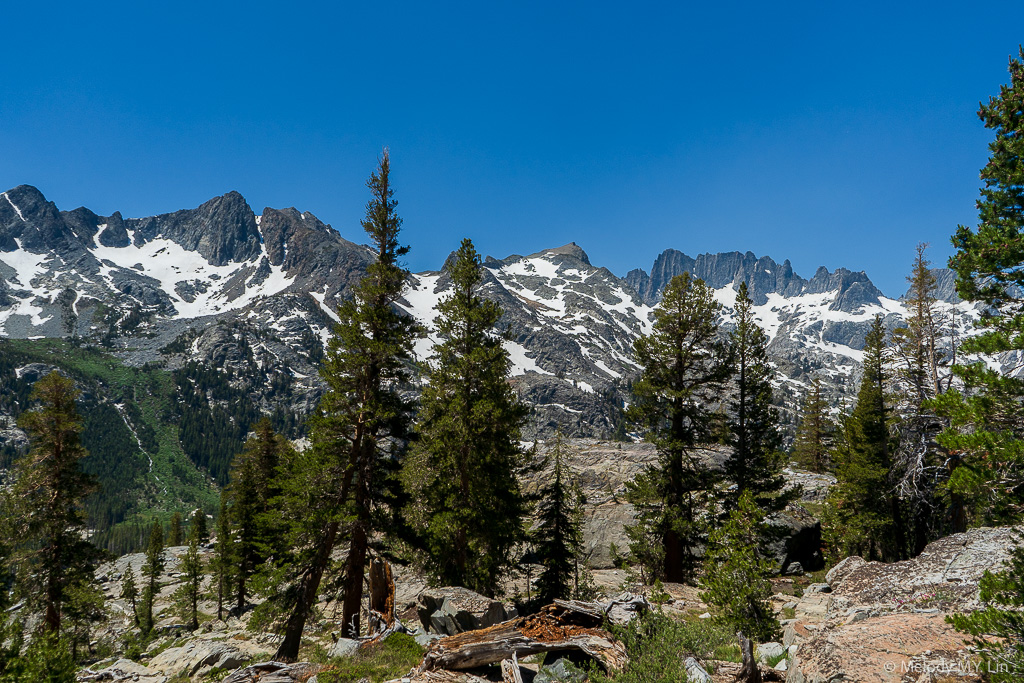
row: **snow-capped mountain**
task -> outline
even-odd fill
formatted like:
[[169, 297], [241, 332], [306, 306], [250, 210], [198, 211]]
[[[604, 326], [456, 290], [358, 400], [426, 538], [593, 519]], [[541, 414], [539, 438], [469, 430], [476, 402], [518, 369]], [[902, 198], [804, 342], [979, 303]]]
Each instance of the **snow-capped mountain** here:
[[[195, 208], [146, 218], [101, 217], [84, 208], [61, 212], [36, 189], [25, 185], [0, 193], [0, 337], [75, 337], [107, 345], [130, 363], [160, 362], [172, 368], [188, 360], [201, 360], [223, 370], [250, 368], [286, 371], [301, 391], [293, 392], [294, 409], [309, 409], [321, 389], [315, 368], [336, 307], [372, 258], [370, 250], [347, 240], [309, 213], [266, 208], [257, 216], [239, 193], [231, 192]], [[615, 408], [626, 398], [625, 385], [639, 370], [632, 358], [632, 343], [651, 326], [651, 314], [669, 278], [688, 270], [714, 288], [728, 324], [738, 284], [746, 280], [777, 364], [780, 398], [792, 405], [801, 397], [812, 376], [831, 376], [835, 399], [852, 394], [868, 324], [879, 314], [891, 329], [903, 318], [902, 301], [884, 296], [862, 272], [819, 269], [809, 281], [794, 273], [790, 264], [739, 252], [691, 257], [672, 249], [661, 254], [648, 272], [634, 269], [624, 279], [591, 263], [581, 247], [571, 244], [525, 256], [486, 260], [484, 291], [506, 311], [500, 324], [513, 365], [513, 382], [535, 409], [529, 434], [548, 433], [557, 427], [570, 434], [601, 436], [614, 430]], [[434, 308], [451, 284], [441, 271], [413, 274], [401, 305], [429, 328], [435, 315]], [[961, 336], [977, 314], [953, 295], [951, 273], [939, 270], [939, 297]], [[435, 336], [417, 343], [418, 360], [427, 361]], [[253, 397], [265, 411], [273, 408], [274, 396], [264, 393]]]

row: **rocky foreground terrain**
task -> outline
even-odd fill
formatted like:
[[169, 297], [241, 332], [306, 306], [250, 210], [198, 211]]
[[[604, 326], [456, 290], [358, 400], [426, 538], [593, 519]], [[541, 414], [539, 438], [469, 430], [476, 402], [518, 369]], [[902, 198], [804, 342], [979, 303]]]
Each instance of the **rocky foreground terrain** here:
[[[774, 580], [774, 605], [785, 630], [781, 642], [761, 644], [758, 650], [767, 679], [803, 683], [834, 681], [901, 681], [979, 680], [976, 661], [964, 637], [944, 621], [947, 614], [979, 609], [978, 582], [985, 570], [999, 567], [1012, 548], [1012, 528], [981, 528], [939, 540], [913, 560], [885, 565], [850, 556], [826, 572], [806, 573], [819, 566], [813, 551], [820, 547], [820, 528], [802, 505], [822, 499], [832, 482], [830, 477], [787, 469], [789, 485], [801, 485], [804, 497], [785, 514], [792, 533], [774, 551], [784, 575]], [[81, 680], [129, 680], [151, 683], [218, 680], [232, 672], [232, 683], [305, 680], [330, 663], [330, 657], [351, 656], [360, 643], [337, 638], [337, 605], [330, 600], [320, 604], [321, 619], [308, 629], [301, 655], [311, 661], [292, 667], [269, 664], [279, 639], [254, 627], [252, 610], [217, 620], [215, 603], [208, 597], [200, 604], [203, 620], [198, 632], [188, 633], [171, 605], [184, 547], [166, 549], [167, 560], [157, 604], [158, 639], [132, 661], [116, 655], [97, 662], [82, 673]], [[625, 484], [656, 456], [650, 446], [579, 439], [566, 441], [567, 462], [587, 496], [586, 539], [598, 600], [611, 600], [625, 590], [653, 596], [652, 587], [635, 585], [636, 577], [614, 567], [609, 547], [614, 543], [625, 549], [624, 525], [632, 521], [633, 509], [624, 499]], [[493, 601], [461, 588], [431, 589], [412, 568], [394, 565], [396, 615], [425, 648], [440, 639], [518, 618], [511, 602]], [[107, 598], [109, 621], [92, 636], [96, 644], [117, 642], [133, 630], [130, 608], [120, 597], [122, 580], [129, 566], [138, 577], [144, 556], [134, 553], [104, 565], [98, 574]], [[696, 587], [666, 584], [658, 608], [678, 618], [699, 619], [709, 615]], [[699, 662], [706, 681], [729, 682], [740, 666], [733, 662]], [[410, 677], [411, 681], [482, 681], [475, 674], [432, 671]], [[540, 662], [524, 658], [522, 680], [532, 681]], [[527, 593], [524, 576], [508, 584], [509, 595]], [[545, 476], [543, 470], [524, 482], [528, 489]], [[721, 456], [712, 449], [704, 454], [712, 467]], [[537, 449], [540, 458], [550, 443], [539, 443]], [[212, 545], [202, 551], [209, 558]]]
[[[760, 644], [757, 649], [765, 679], [792, 683], [981, 681], [977, 661], [967, 639], [944, 621], [947, 614], [979, 610], [978, 582], [986, 569], [998, 568], [1009, 555], [1014, 531], [1009, 528], [979, 528], [936, 541], [914, 560], [885, 565], [850, 556], [827, 572], [822, 583], [807, 576], [775, 579], [775, 606], [785, 630], [781, 642]], [[145, 683], [216, 680], [233, 671], [231, 681], [301, 681], [330, 666], [329, 657], [351, 656], [360, 643], [337, 638], [331, 602], [321, 604], [323, 619], [308, 633], [302, 653], [317, 661], [288, 667], [276, 665], [281, 678], [271, 678], [269, 661], [279, 639], [249, 628], [252, 611], [222, 621], [206, 617], [197, 633], [185, 633], [170, 609], [169, 597], [176, 585], [178, 561], [185, 548], [170, 548], [158, 608], [158, 628], [164, 635], [133, 661], [115, 657], [100, 661], [81, 673], [80, 681], [141, 681]], [[463, 589], [428, 589], [424, 581], [408, 570], [396, 566], [396, 602], [398, 616], [424, 647], [444, 650], [448, 642], [439, 639], [517, 618], [510, 604], [493, 601]], [[119, 637], [132, 628], [127, 606], [118, 598], [121, 578], [130, 564], [137, 570], [143, 556], [133, 554], [103, 566], [101, 574], [112, 620], [95, 638]], [[708, 616], [695, 588], [667, 584], [668, 601], [657, 608], [679, 618], [698, 619]], [[740, 666], [732, 662], [704, 661], [690, 677], [716, 683], [730, 682]], [[482, 673], [434, 671], [407, 676], [410, 681], [483, 681]], [[618, 594], [615, 571], [595, 570], [606, 601]], [[523, 681], [532, 681], [539, 665], [527, 661], [522, 664]], [[208, 615], [216, 610], [213, 602], [203, 601], [200, 609]]]

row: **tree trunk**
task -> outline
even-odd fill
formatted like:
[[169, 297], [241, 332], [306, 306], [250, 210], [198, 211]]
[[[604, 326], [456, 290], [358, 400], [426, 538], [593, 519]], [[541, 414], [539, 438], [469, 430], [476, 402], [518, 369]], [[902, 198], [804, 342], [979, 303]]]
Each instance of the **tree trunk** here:
[[345, 590], [343, 599], [342, 622], [342, 637], [357, 639], [360, 634], [360, 615], [363, 591], [363, 583], [368, 544], [368, 539], [365, 525], [359, 521], [354, 526], [345, 569]]
[[754, 657], [753, 650], [753, 644], [742, 632], [738, 632], [737, 635], [741, 651], [742, 659], [742, 667], [735, 680], [744, 683], [762, 683], [762, 677], [757, 662]]
[[310, 611], [315, 603], [322, 577], [330, 560], [340, 523], [335, 521], [328, 525], [324, 538], [313, 559], [308, 570], [300, 582], [299, 596], [285, 627], [285, 636], [275, 655], [274, 659], [285, 662], [293, 662], [297, 660], [304, 625]]
[[[395, 622], [395, 584], [390, 564], [385, 559], [375, 558], [370, 562], [369, 579], [369, 608], [371, 615], [371, 629], [375, 631], [390, 628]], [[373, 619], [378, 618], [372, 615], [378, 615], [383, 624], [373, 624]]]

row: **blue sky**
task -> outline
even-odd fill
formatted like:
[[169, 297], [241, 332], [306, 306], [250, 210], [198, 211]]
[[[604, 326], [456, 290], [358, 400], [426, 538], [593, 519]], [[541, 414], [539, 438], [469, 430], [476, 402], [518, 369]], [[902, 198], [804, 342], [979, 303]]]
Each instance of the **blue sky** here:
[[141, 216], [195, 206], [213, 196], [238, 189], [254, 208], [292, 206], [313, 212], [350, 239], [364, 241], [358, 224], [367, 196], [364, 183], [383, 145], [391, 147], [397, 197], [412, 270], [433, 269], [468, 235], [484, 254], [502, 257], [575, 241], [599, 264], [622, 276], [670, 247], [690, 253], [742, 250], [789, 260], [807, 278], [820, 265], [865, 270], [886, 293], [901, 294], [916, 242], [930, 241], [932, 261], [943, 262], [951, 253], [948, 239], [958, 223], [975, 224], [978, 177], [991, 136], [976, 118], [977, 106], [1007, 80], [1007, 58], [1024, 39], [1024, 2], [812, 2], [624, 3], [422, 3], [207, 3], [189, 2], [9, 3], [2, 12], [0, 99], [0, 187], [34, 184], [63, 210], [85, 205], [97, 212]]

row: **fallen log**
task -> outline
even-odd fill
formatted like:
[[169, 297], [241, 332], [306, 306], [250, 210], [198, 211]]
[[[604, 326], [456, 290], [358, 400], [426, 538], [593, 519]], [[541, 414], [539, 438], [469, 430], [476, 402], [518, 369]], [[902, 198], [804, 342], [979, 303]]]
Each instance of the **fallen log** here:
[[324, 669], [322, 665], [307, 663], [288, 664], [279, 662], [268, 661], [248, 666], [242, 669], [237, 670], [224, 679], [223, 683], [300, 683]]
[[[594, 658], [606, 671], [616, 671], [624, 667], [628, 660], [625, 648], [607, 631], [598, 627], [573, 623], [564, 614], [558, 615], [560, 608], [556, 605], [550, 605], [538, 614], [517, 618], [489, 627], [439, 639], [428, 650], [418, 670], [422, 672], [432, 670], [465, 670], [498, 663], [503, 660], [559, 650], [579, 650]], [[569, 614], [578, 619], [582, 613], [570, 610]]]
[[543, 608], [548, 611], [557, 612], [556, 607], [566, 613], [573, 613], [589, 617], [596, 625], [600, 625], [606, 620], [613, 624], [622, 625], [650, 610], [650, 604], [645, 597], [641, 595], [637, 596], [627, 592], [607, 602], [568, 600], [555, 599], [553, 605]]

